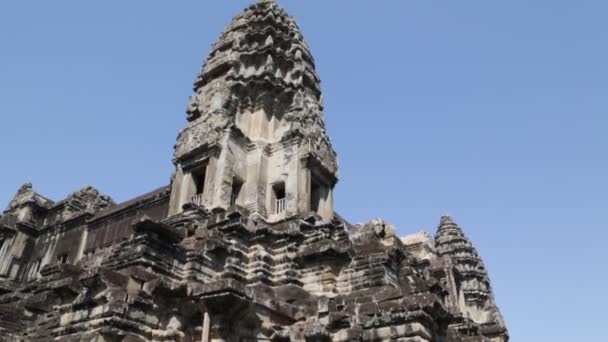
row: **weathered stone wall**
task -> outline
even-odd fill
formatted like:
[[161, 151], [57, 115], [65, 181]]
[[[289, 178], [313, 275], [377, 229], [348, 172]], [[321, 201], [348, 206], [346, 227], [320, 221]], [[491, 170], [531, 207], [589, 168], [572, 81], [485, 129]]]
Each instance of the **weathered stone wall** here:
[[[481, 320], [467, 318], [469, 307], [453, 303], [462, 303], [466, 278], [450, 258], [442, 258], [427, 236], [399, 239], [393, 227], [380, 220], [353, 226], [340, 219], [325, 221], [313, 214], [273, 224], [249, 215], [246, 209], [216, 210], [213, 214], [201, 207], [189, 206], [179, 215], [167, 217], [169, 194], [167, 186], [133, 201], [93, 214], [70, 230], [30, 238], [40, 245], [52, 246], [29, 254], [31, 258], [69, 252], [66, 262], [56, 260], [44, 265], [36, 279], [22, 278], [4, 282], [0, 303], [0, 328], [6, 341], [201, 341], [240, 341], [244, 339], [287, 341], [319, 340], [348, 341], [352, 340], [379, 341], [398, 339], [405, 341], [508, 341], [504, 324], [490, 315]], [[84, 230], [88, 233], [85, 248], [78, 248]], [[439, 237], [446, 233], [446, 222], [452, 222], [445, 218], [438, 232]], [[87, 251], [79, 258], [71, 258], [79, 250]], [[210, 329], [204, 329], [206, 316]]]

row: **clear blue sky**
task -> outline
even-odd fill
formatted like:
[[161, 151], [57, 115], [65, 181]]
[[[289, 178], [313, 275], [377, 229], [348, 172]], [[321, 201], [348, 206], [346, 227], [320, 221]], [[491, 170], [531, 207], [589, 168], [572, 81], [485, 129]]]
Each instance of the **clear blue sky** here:
[[[336, 196], [337, 211], [355, 223], [380, 216], [395, 224], [402, 235], [424, 229], [434, 232], [442, 213], [450, 212], [474, 242], [489, 268], [497, 298], [515, 342], [562, 341], [599, 341], [605, 338], [608, 270], [606, 253], [608, 201], [608, 5], [606, 1], [519, 0], [499, 1], [477, 0], [450, 1], [402, 0], [366, 1], [308, 1], [284, 0], [280, 2], [297, 18], [315, 55], [324, 90], [328, 128], [340, 157], [341, 177]], [[32, 181], [38, 191], [56, 201], [89, 183], [120, 202], [169, 182], [172, 150], [179, 129], [185, 125], [185, 106], [195, 77], [210, 48], [229, 21], [252, 0], [106, 1], [39, 1], [22, 0], [0, 2], [0, 207], [4, 207], [24, 181]]]

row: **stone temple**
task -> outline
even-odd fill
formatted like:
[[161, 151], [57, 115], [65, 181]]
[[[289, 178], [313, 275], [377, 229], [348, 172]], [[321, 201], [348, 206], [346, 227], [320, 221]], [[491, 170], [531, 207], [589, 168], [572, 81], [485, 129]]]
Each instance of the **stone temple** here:
[[333, 191], [338, 179], [337, 157], [325, 128], [320, 82], [310, 50], [295, 21], [272, 0], [257, 2], [235, 17], [214, 47], [196, 81], [187, 111], [187, 125], [178, 136], [173, 159], [175, 171], [168, 185], [121, 204], [89, 186], [56, 203], [35, 192], [29, 183], [21, 187], [0, 218], [0, 341], [64, 341], [119, 342], [152, 341], [215, 342], [362, 341], [437, 342], [508, 341], [508, 333], [495, 301], [483, 261], [458, 225], [449, 216], [442, 217], [435, 237], [424, 232], [400, 238], [392, 226], [378, 219], [365, 224], [352, 224], [333, 211]]

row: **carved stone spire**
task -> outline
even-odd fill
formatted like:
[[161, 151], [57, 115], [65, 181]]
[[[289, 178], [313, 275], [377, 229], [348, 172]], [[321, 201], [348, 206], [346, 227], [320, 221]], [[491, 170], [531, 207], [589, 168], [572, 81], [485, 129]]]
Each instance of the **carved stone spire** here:
[[[330, 141], [326, 134], [322, 109], [320, 80], [315, 70], [314, 60], [298, 26], [293, 18], [289, 16], [273, 1], [260, 1], [235, 18], [214, 46], [194, 86], [195, 95], [191, 97], [187, 112], [189, 121], [201, 121], [200, 131], [208, 134], [197, 143], [202, 144], [213, 138], [218, 138], [216, 132], [234, 124], [247, 136], [253, 139], [279, 140], [291, 134], [304, 134], [328, 154], [326, 162], [333, 169], [337, 168]], [[280, 119], [279, 127], [274, 127], [275, 134], [257, 131], [244, 116], [249, 112], [254, 113], [262, 109], [269, 116]], [[178, 142], [175, 157], [179, 157], [191, 149], [193, 142], [185, 137]]]
[[443, 257], [450, 260], [467, 280], [465, 283], [464, 292], [467, 300], [472, 302], [483, 301], [489, 296], [491, 291], [487, 274], [484, 265], [475, 248], [458, 225], [453, 220], [450, 216], [443, 216], [440, 223], [436, 237], [436, 242], [438, 254]]
[[[309, 210], [316, 211], [326, 218], [333, 216], [330, 193], [338, 179], [337, 157], [325, 128], [320, 80], [316, 72], [314, 59], [298, 25], [274, 0], [258, 1], [235, 17], [214, 46], [194, 84], [194, 95], [190, 97], [187, 113], [189, 124], [180, 134], [175, 148], [174, 161], [178, 168], [197, 163], [196, 159], [208, 159], [208, 165], [217, 163], [209, 155], [216, 151], [218, 166], [204, 172], [208, 176], [224, 178], [205, 179], [206, 190], [197, 201], [212, 207], [227, 207], [230, 190], [223, 189], [232, 182], [234, 168], [258, 169], [255, 174], [243, 171], [237, 177], [248, 194], [257, 193], [257, 199], [244, 198], [247, 207], [266, 216], [277, 208], [266, 199], [274, 192], [286, 196], [285, 208], [287, 212], [304, 214]], [[243, 155], [237, 157], [247, 159], [250, 167], [244, 168], [231, 157], [221, 154], [228, 149], [231, 141], [243, 148]], [[173, 212], [178, 212], [188, 198], [174, 199]], [[302, 167], [284, 161], [300, 159], [307, 168], [307, 172], [297, 171]], [[269, 185], [284, 182], [287, 188], [269, 189]], [[311, 197], [322, 197], [321, 202], [308, 203]], [[193, 195], [194, 186], [187, 186], [188, 196]]]
[[435, 238], [437, 253], [443, 258], [454, 266], [460, 275], [461, 279], [460, 283], [461, 295], [461, 311], [467, 316], [477, 323], [487, 325], [494, 325], [504, 330], [505, 325], [502, 317], [496, 305], [487, 272], [483, 262], [477, 251], [461, 229], [450, 216], [444, 215], [441, 219]]

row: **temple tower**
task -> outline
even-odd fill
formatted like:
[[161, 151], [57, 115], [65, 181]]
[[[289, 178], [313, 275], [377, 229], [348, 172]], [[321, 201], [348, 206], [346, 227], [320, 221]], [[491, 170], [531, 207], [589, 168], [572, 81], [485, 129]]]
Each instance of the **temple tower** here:
[[174, 155], [175, 173], [172, 184], [170, 215], [180, 213], [186, 204], [201, 206], [211, 210], [218, 208], [242, 207], [270, 222], [277, 221], [297, 215], [307, 215], [312, 212], [327, 220], [333, 218], [333, 189], [338, 179], [337, 158], [325, 129], [320, 81], [316, 73], [314, 60], [295, 20], [289, 16], [273, 1], [265, 0], [252, 5], [232, 21], [212, 50], [194, 85], [195, 94], [190, 98], [187, 112], [188, 126], [179, 134]]
[[451, 264], [458, 272], [460, 285], [458, 291], [458, 305], [465, 316], [473, 321], [486, 327], [494, 328], [500, 335], [504, 332], [505, 323], [495, 301], [489, 277], [483, 262], [476, 249], [460, 227], [455, 223], [451, 217], [446, 215], [442, 217], [435, 238], [435, 242], [438, 255]]

